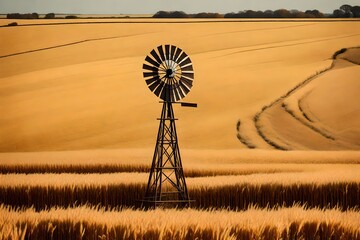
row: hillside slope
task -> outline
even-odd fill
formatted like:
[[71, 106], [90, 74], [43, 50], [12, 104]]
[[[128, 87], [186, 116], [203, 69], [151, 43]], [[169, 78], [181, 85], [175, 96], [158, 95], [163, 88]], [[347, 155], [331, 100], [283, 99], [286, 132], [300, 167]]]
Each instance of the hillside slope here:
[[[349, 149], [356, 150], [360, 149], [360, 103], [359, 99], [360, 89], [360, 65], [359, 67], [360, 48], [350, 48], [343, 54], [338, 55], [332, 66], [317, 74], [300, 84], [283, 96], [264, 108], [258, 113], [254, 119], [254, 123], [257, 129], [257, 133], [270, 145], [275, 148], [285, 150], [344, 150]], [[243, 139], [244, 144], [251, 144], [251, 140], [247, 139]], [[241, 132], [239, 129], [239, 138], [241, 138]]]
[[[183, 23], [110, 23], [54, 25], [37, 25], [0, 28], [0, 152], [68, 150], [111, 148], [153, 148], [158, 125], [157, 119], [161, 109], [158, 99], [148, 89], [142, 76], [142, 64], [146, 55], [156, 46], [167, 43], [176, 45], [184, 49], [193, 61], [195, 72], [194, 86], [184, 101], [199, 103], [197, 109], [175, 107], [175, 112], [181, 148], [206, 149], [237, 149], [246, 148], [237, 138], [236, 122], [241, 119], [241, 131], [257, 148], [272, 149], [259, 135], [253, 123], [253, 116], [264, 106], [314, 73], [330, 66], [332, 61], [328, 58], [339, 48], [358, 45], [360, 38], [360, 22], [210, 22], [188, 23], [185, 19]], [[323, 118], [316, 108], [311, 110], [319, 118]], [[339, 128], [346, 135], [354, 135]], [[309, 95], [307, 101], [316, 96]], [[352, 72], [341, 73], [348, 75]]]

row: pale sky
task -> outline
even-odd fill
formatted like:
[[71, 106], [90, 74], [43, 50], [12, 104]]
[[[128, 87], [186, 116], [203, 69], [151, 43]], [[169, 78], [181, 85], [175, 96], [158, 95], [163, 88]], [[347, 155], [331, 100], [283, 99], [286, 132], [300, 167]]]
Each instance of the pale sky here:
[[30, 12], [45, 13], [53, 12], [58, 13], [76, 13], [99, 14], [129, 14], [133, 13], [144, 14], [152, 14], [161, 10], [172, 11], [177, 10], [189, 13], [206, 12], [217, 12], [221, 13], [236, 12], [246, 10], [274, 10], [282, 8], [290, 9], [296, 9], [304, 11], [307, 10], [317, 9], [325, 13], [330, 13], [344, 4], [355, 5], [360, 5], [360, 0], [0, 0], [0, 13], [9, 13], [13, 12], [26, 13]]

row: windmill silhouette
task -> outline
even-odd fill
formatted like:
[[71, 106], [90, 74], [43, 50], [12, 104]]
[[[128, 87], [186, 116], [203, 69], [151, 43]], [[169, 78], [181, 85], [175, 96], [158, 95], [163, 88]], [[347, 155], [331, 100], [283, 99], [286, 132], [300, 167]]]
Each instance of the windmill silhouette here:
[[194, 73], [192, 63], [187, 54], [181, 49], [172, 45], [161, 45], [154, 49], [150, 52], [150, 56], [146, 56], [143, 66], [144, 71], [143, 75], [150, 90], [161, 99], [162, 106], [161, 117], [157, 119], [160, 121], [156, 143], [145, 196], [142, 202], [144, 207], [185, 207], [190, 205], [190, 201], [183, 170], [176, 129], [175, 121], [177, 120], [174, 115], [172, 104], [179, 103], [183, 106], [188, 107], [197, 107], [197, 104], [192, 103], [178, 102], [188, 94], [193, 85]]

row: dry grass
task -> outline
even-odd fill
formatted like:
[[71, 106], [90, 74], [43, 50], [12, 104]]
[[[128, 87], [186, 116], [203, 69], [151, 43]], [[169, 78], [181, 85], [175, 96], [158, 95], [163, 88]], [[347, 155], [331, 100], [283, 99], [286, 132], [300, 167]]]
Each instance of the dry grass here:
[[[188, 178], [187, 181], [189, 186], [194, 187], [200, 187], [204, 186], [211, 187], [215, 187], [227, 185], [240, 184], [258, 185], [267, 184], [281, 184], [285, 185], [304, 184], [324, 184], [342, 182], [360, 182], [360, 175], [359, 177], [360, 166], [355, 164], [341, 165], [320, 165], [314, 166], [311, 170], [310, 166], [306, 166], [302, 169], [299, 165], [299, 171], [306, 169], [308, 171], [298, 172], [286, 172], [286, 165], [280, 165], [279, 168], [284, 167], [284, 172], [279, 172], [271, 174], [267, 173], [262, 173], [246, 175], [239, 175], [206, 177]], [[31, 187], [36, 186], [52, 186], [54, 187], [68, 185], [97, 185], [97, 186], [113, 184], [129, 184], [146, 183], [148, 173], [125, 173], [103, 174], [65, 174], [12, 174], [0, 175], [0, 186], [6, 187], [25, 186]]]
[[[271, 206], [291, 206], [295, 203], [299, 203], [314, 207], [338, 206], [344, 209], [360, 205], [360, 178], [357, 171], [359, 167], [355, 165], [346, 167], [337, 165], [337, 171], [321, 171], [290, 173], [259, 174], [239, 176], [225, 176], [188, 178], [187, 182], [190, 196], [195, 201], [192, 206], [198, 208], [216, 207], [217, 208], [228, 207], [232, 209], [245, 209], [250, 205], [255, 204], [262, 207]], [[119, 173], [115, 174], [33, 174], [29, 175], [19, 174], [0, 175], [0, 203], [16, 206], [34, 206], [37, 210], [52, 206], [65, 206], [88, 204], [110, 207], [123, 206], [137, 206], [135, 201], [143, 198], [148, 174], [144, 173]]]
[[[99, 174], [128, 172], [148, 173], [150, 169], [150, 165], [145, 165], [135, 164], [131, 165], [113, 164], [103, 164], [98, 164], [85, 165], [75, 164], [56, 164], [52, 165], [46, 164], [26, 164], [22, 165], [12, 164], [0, 164], [0, 174], [30, 174], [53, 173], [59, 174], [62, 173], [71, 173], [82, 174], [99, 173]], [[197, 164], [193, 164], [184, 170], [185, 177], [200, 177], [226, 175], [246, 175], [262, 173], [294, 172], [299, 172], [309, 168], [309, 166], [305, 166], [299, 167], [295, 165], [274, 164], [270, 166], [261, 164], [260, 165], [238, 164], [232, 164], [210, 165], [205, 166]]]
[[[297, 203], [301, 204], [305, 204], [311, 207], [333, 207], [338, 206], [342, 209], [346, 209], [360, 206], [360, 183], [330, 183], [320, 185], [310, 184], [288, 185], [275, 184], [253, 185], [239, 184], [217, 187], [209, 187], [189, 188], [188, 191], [191, 199], [195, 201], [191, 206], [195, 208], [218, 208], [245, 209], [252, 205], [256, 205], [260, 207], [273, 206], [292, 206]], [[38, 210], [47, 208], [51, 206], [60, 206], [64, 207], [81, 205], [85, 204], [98, 205], [110, 208], [121, 206], [139, 207], [141, 203], [136, 201], [143, 199], [146, 184], [117, 184], [102, 186], [91, 185], [77, 186], [61, 186], [57, 187], [49, 186], [42, 186], [28, 187], [24, 186], [14, 187], [0, 187], [0, 202], [6, 204], [14, 206], [27, 207], [33, 206]]]
[[297, 206], [291, 208], [269, 209], [260, 209], [252, 207], [246, 211], [238, 212], [233, 212], [225, 210], [212, 210], [200, 211], [188, 209], [179, 210], [171, 209], [146, 211], [125, 209], [119, 211], [115, 210], [106, 211], [101, 208], [84, 206], [66, 209], [58, 208], [37, 212], [33, 209], [15, 210], [9, 207], [1, 206], [0, 211], [1, 239], [43, 239], [47, 238], [64, 239], [115, 239], [119, 238], [128, 239], [252, 239], [335, 239], [360, 239], [360, 212], [352, 210], [343, 212], [338, 209], [307, 209]]

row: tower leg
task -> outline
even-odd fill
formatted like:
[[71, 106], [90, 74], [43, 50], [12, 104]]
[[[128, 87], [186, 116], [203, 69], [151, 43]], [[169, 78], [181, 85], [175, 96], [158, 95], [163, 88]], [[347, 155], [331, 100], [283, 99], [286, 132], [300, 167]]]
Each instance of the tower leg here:
[[158, 134], [151, 168], [146, 191], [145, 197], [143, 201], [143, 207], [155, 207], [159, 206], [166, 207], [184, 207], [189, 206], [190, 202], [182, 166], [181, 158], [178, 144], [175, 121], [174, 113], [171, 102], [164, 102], [160, 119]]

